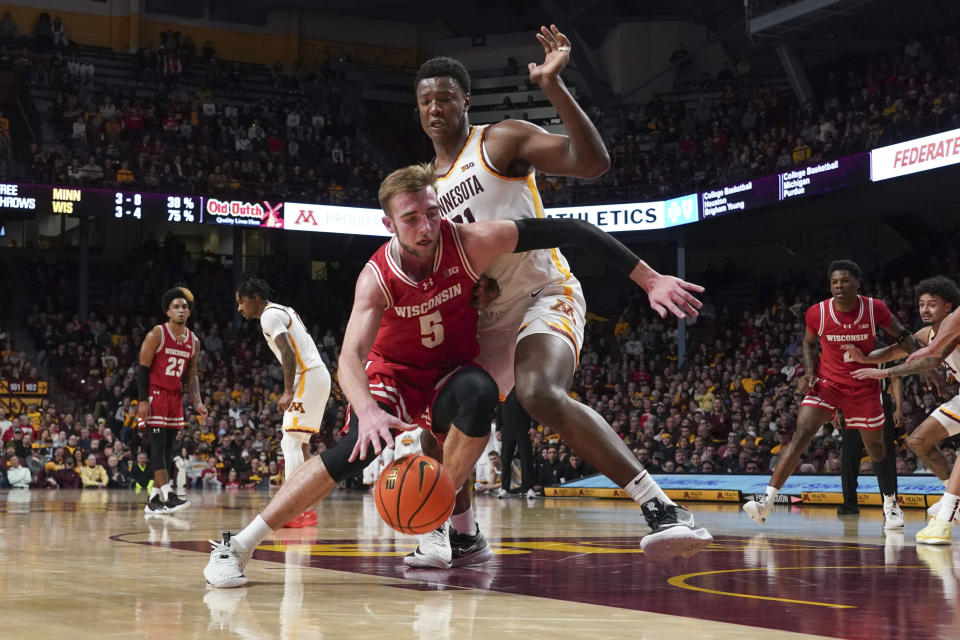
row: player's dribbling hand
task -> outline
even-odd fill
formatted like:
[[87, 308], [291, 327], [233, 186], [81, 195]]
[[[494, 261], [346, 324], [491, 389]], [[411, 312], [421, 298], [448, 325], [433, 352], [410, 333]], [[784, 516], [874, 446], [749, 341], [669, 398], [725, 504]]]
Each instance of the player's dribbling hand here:
[[856, 346], [852, 344], [842, 344], [841, 347], [844, 351], [844, 361], [851, 361], [863, 364], [870, 364], [863, 352]]
[[357, 459], [365, 460], [368, 448], [371, 444], [375, 455], [379, 455], [384, 448], [392, 448], [394, 444], [391, 430], [409, 431], [417, 428], [416, 426], [406, 423], [378, 408], [375, 413], [372, 412], [362, 417], [358, 415], [358, 435], [357, 442], [348, 460], [352, 462]]
[[691, 292], [702, 293], [705, 288], [673, 276], [659, 274], [645, 287], [651, 308], [662, 318], [666, 317], [668, 312], [679, 318], [697, 318], [703, 305]]
[[887, 370], [876, 368], [864, 368], [856, 370], [851, 373], [852, 377], [858, 380], [879, 379], [883, 379], [888, 377], [888, 373]]
[[569, 39], [557, 29], [556, 25], [550, 25], [549, 29], [545, 26], [541, 27], [540, 33], [536, 34], [536, 38], [544, 48], [545, 57], [544, 62], [539, 65], [533, 62], [527, 64], [531, 81], [539, 85], [548, 78], [556, 78], [560, 72], [566, 67], [569, 61], [571, 46]]
[[278, 401], [278, 408], [281, 413], [285, 412], [289, 407], [292, 402], [293, 396], [293, 391], [284, 391], [280, 397]]

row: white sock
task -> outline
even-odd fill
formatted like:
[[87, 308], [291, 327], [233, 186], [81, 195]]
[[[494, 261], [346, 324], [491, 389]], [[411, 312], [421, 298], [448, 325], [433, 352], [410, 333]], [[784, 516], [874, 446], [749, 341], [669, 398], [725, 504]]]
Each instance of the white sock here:
[[936, 519], [939, 521], [948, 522], [952, 521], [955, 512], [959, 501], [960, 501], [960, 496], [946, 492], [940, 500], [940, 507], [937, 513]]
[[771, 502], [775, 501], [776, 498], [779, 493], [779, 489], [768, 485], [766, 489], [766, 501]]
[[159, 487], [155, 486], [151, 489], [150, 499], [152, 500], [154, 496], [161, 496], [161, 490]]
[[453, 527], [457, 532], [472, 535], [476, 529], [474, 516], [471, 505], [466, 511], [459, 514], [453, 514], [450, 520]]
[[641, 505], [654, 498], [658, 498], [665, 504], [675, 504], [663, 491], [648, 472], [644, 470], [624, 487], [624, 489], [636, 503]]
[[161, 495], [161, 499], [165, 502], [169, 499], [169, 497], [171, 490], [169, 483], [163, 485], [158, 489]]
[[231, 538], [231, 545], [235, 545], [240, 550], [245, 551], [249, 551], [255, 548], [267, 537], [272, 533], [272, 530], [259, 513], [254, 520], [245, 528]]
[[895, 494], [891, 495], [884, 494], [883, 496], [883, 500], [885, 505], [892, 502], [893, 503], [897, 503], [897, 498]]
[[304, 463], [304, 456], [301, 440], [289, 434], [285, 433], [281, 440], [281, 447], [284, 457], [284, 468], [285, 478], [289, 479], [297, 468]]

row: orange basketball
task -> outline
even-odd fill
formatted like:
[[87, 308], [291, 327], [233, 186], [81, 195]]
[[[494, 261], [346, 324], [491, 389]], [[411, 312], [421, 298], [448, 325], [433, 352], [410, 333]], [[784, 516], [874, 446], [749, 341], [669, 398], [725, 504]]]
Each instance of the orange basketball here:
[[427, 456], [416, 454], [402, 457], [394, 461], [382, 471], [377, 481], [375, 492], [375, 502], [380, 515], [386, 523], [399, 532], [407, 534], [422, 534], [438, 528], [449, 518], [453, 510], [456, 493], [451, 476], [439, 462]]

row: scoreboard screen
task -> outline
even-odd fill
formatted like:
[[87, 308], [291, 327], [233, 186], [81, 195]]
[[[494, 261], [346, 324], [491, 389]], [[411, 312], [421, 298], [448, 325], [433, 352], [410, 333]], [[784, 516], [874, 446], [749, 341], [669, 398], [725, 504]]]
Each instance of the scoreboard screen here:
[[201, 223], [204, 199], [200, 196], [165, 194], [145, 191], [97, 189], [82, 187], [0, 183], [0, 213], [12, 218], [17, 213], [31, 216], [40, 213], [73, 216], [103, 217], [158, 222], [172, 222]]

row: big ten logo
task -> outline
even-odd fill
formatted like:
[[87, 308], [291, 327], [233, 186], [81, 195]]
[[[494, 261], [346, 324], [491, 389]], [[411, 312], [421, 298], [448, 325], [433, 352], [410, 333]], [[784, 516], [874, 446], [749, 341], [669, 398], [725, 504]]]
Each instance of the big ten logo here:
[[442, 273], [442, 278], [448, 278], [453, 276], [459, 274], [460, 270], [460, 266], [456, 266], [446, 269]]
[[291, 402], [288, 410], [292, 412], [305, 413], [303, 402]]
[[390, 471], [386, 477], [386, 490], [394, 490], [396, 486], [397, 476], [398, 478], [399, 470], [395, 468]]

